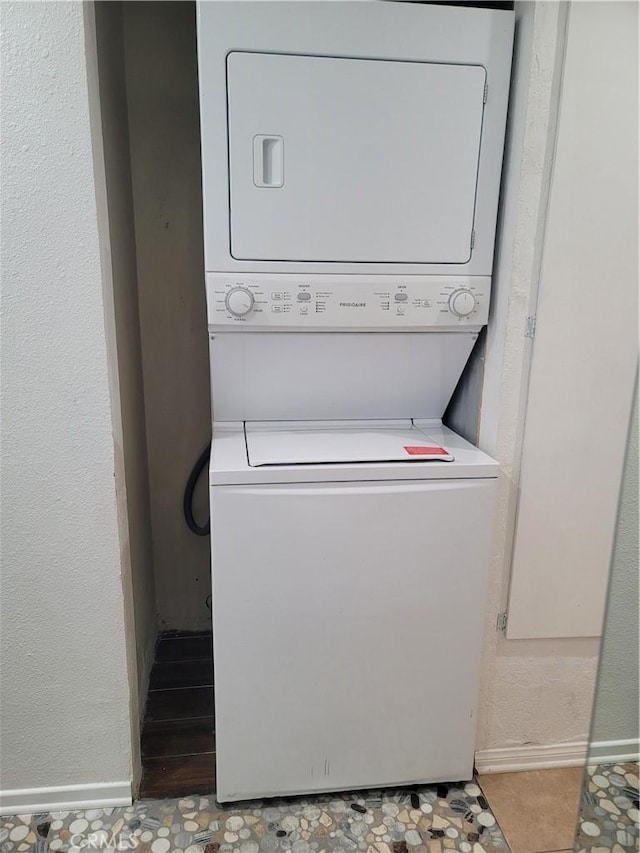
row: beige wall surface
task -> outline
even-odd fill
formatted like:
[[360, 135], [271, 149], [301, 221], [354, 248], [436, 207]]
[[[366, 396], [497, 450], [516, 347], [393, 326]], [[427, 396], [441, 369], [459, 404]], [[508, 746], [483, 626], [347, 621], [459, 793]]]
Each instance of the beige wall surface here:
[[144, 706], [157, 633], [155, 584], [153, 568], [144, 403], [138, 305], [136, 253], [129, 153], [129, 142], [122, 23], [122, 3], [109, 1], [94, 3], [97, 66], [99, 85], [96, 108], [94, 145], [99, 162], [96, 167], [104, 170], [104, 210], [106, 217], [102, 227], [105, 257], [103, 264], [106, 276], [106, 285], [112, 296], [113, 347], [109, 354], [117, 368], [120, 427], [116, 463], [123, 483], [122, 494], [127, 522], [124, 534], [128, 542], [134, 610], [134, 632], [139, 706]]
[[125, 637], [124, 572], [120, 534], [112, 410], [107, 340], [90, 115], [83, 3], [2, 3], [2, 390], [2, 552], [0, 711], [0, 781], [2, 809], [29, 812], [34, 804], [51, 802], [56, 792], [63, 801], [125, 799], [130, 795], [132, 764], [129, 693], [129, 670]]
[[[164, 629], [196, 629], [210, 627], [210, 614], [205, 601], [210, 592], [209, 538], [192, 535], [182, 516], [182, 496], [191, 468], [210, 439], [210, 407], [208, 349], [204, 285], [199, 120], [195, 33], [195, 4], [191, 2], [123, 3], [130, 143], [137, 258], [140, 321], [154, 568], [159, 624]], [[205, 471], [196, 496], [196, 517], [203, 521], [209, 513]]]

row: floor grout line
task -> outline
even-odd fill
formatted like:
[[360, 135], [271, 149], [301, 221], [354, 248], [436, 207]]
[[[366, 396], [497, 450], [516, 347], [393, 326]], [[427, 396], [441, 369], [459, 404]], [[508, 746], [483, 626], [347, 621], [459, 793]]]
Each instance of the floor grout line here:
[[143, 760], [152, 760], [156, 761], [165, 759], [187, 757], [191, 757], [201, 755], [216, 755], [216, 750], [208, 750], [201, 752], [179, 753], [167, 755], [147, 755], [143, 756]]
[[166, 718], [156, 719], [152, 719], [146, 718], [144, 722], [147, 723], [159, 723], [182, 722], [190, 721], [194, 720], [211, 718], [215, 718], [215, 715], [195, 715], [197, 716], [177, 717]]
[[169, 688], [157, 688], [149, 689], [149, 694], [153, 693], [166, 692], [170, 692], [182, 690], [205, 689], [213, 689], [213, 683], [209, 684], [203, 684], [191, 685]]
[[170, 718], [159, 720], [155, 720], [145, 719], [143, 723], [170, 722], [181, 722], [185, 719], [194, 720], [202, 719], [201, 720], [211, 719], [215, 719], [215, 714], [204, 714], [186, 718], [182, 717]]
[[187, 640], [208, 638], [212, 637], [212, 632], [205, 632], [198, 634], [194, 634], [186, 636], [166, 637], [161, 637], [157, 640], [158, 644], [165, 642], [171, 642], [179, 640]]

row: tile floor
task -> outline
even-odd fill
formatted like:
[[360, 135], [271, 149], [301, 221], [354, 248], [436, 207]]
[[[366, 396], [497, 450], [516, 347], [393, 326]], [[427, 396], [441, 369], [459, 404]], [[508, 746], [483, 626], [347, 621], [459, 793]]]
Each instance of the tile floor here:
[[604, 765], [576, 768], [482, 775], [477, 780], [512, 852], [517, 853], [561, 853], [574, 850], [578, 853], [621, 853], [639, 850], [638, 763], [626, 763], [619, 765]]
[[[8, 817], [0, 819], [0, 851], [34, 851], [40, 853], [48, 851], [135, 850], [144, 853], [249, 853], [290, 851], [294, 853], [354, 853], [359, 850], [369, 853], [478, 853], [511, 850], [515, 853], [547, 853], [571, 849], [578, 853], [625, 853], [639, 850], [638, 763], [588, 767], [578, 815], [577, 810], [582, 771], [542, 771], [479, 777], [485, 792], [475, 783], [425, 786], [406, 790], [373, 791], [253, 802], [221, 806], [211, 797], [194, 796], [180, 799], [141, 800], [129, 807]], [[575, 839], [576, 815], [580, 831]]]
[[582, 797], [575, 848], [580, 853], [593, 853], [611, 850], [615, 853], [626, 851], [636, 851], [640, 849], [640, 815], [639, 784], [640, 768], [638, 762], [589, 766], [585, 778], [586, 786]]
[[[577, 767], [482, 775], [478, 777], [478, 781], [513, 853], [545, 853], [573, 848], [584, 775], [584, 768]], [[539, 819], [544, 814], [544, 820]]]
[[104, 849], [136, 850], [140, 853], [248, 853], [284, 851], [295, 853], [351, 853], [358, 850], [373, 853], [478, 853], [508, 850], [507, 844], [476, 783], [424, 786], [409, 790], [372, 791], [245, 803], [222, 806], [207, 796], [168, 800], [142, 800], [127, 808], [66, 812], [5, 818], [0, 830], [0, 851], [72, 851]]

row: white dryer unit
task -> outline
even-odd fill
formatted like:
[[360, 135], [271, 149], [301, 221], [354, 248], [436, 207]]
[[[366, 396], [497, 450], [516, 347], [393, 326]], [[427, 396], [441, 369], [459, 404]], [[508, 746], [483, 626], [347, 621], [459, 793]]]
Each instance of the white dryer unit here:
[[497, 467], [494, 461], [442, 425], [441, 418], [481, 329], [487, 323], [513, 32], [513, 12], [395, 2], [201, 2], [197, 9], [202, 142], [205, 263], [214, 416], [210, 484], [218, 800], [471, 778], [477, 694], [490, 532]]
[[198, 26], [204, 208], [205, 265], [207, 273], [233, 273], [223, 281], [243, 281], [243, 272], [487, 276], [491, 274], [513, 36], [513, 12], [391, 2], [230, 2], [199, 3]]

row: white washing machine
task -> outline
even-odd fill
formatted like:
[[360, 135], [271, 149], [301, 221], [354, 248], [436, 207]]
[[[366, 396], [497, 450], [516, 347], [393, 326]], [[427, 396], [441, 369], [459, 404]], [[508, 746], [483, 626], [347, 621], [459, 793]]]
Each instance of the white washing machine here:
[[487, 317], [513, 34], [513, 13], [497, 10], [381, 2], [261, 2], [203, 2], [198, 8], [206, 282], [214, 421], [210, 473], [217, 784], [219, 801], [471, 778], [483, 617], [497, 464], [441, 423], [443, 414]]
[[226, 424], [216, 427], [210, 470], [218, 799], [231, 800], [296, 793], [467, 779], [472, 775], [487, 566], [497, 469], [494, 461], [436, 421]]

